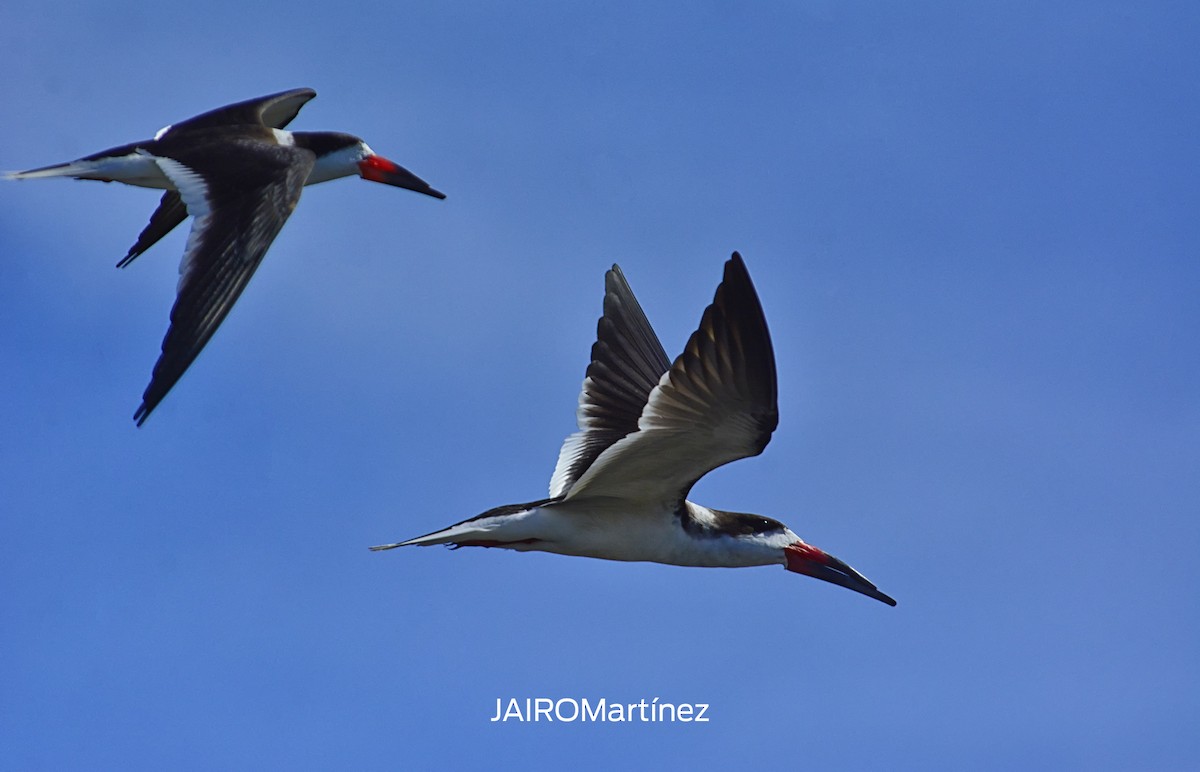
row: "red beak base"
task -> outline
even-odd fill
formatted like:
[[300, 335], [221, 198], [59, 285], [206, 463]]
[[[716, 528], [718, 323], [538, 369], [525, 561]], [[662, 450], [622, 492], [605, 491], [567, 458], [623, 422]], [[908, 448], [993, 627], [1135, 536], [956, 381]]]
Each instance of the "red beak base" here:
[[365, 179], [407, 189], [440, 199], [446, 198], [445, 194], [432, 188], [426, 182], [399, 165], [381, 156], [373, 155], [365, 158], [358, 163], [361, 177]]

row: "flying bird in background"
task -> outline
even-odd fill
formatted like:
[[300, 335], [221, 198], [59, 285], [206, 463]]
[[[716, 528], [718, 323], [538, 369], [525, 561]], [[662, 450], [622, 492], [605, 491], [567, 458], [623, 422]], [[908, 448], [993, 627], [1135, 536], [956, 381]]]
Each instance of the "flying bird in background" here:
[[550, 484], [549, 499], [502, 506], [430, 534], [370, 549], [437, 545], [495, 547], [625, 561], [644, 561], [686, 566], [735, 567], [781, 564], [788, 570], [836, 584], [893, 606], [897, 603], [846, 563], [803, 541], [784, 524], [764, 516], [711, 509], [686, 500], [691, 487], [708, 472], [728, 462], [762, 453], [778, 423], [776, 370], [772, 346], [762, 309], [740, 254], [725, 263], [724, 279], [682, 354], [671, 364], [618, 266], [607, 272], [604, 307], [577, 409], [579, 431], [565, 439]]
[[149, 222], [118, 266], [125, 267], [190, 215], [194, 218], [182, 259], [176, 298], [161, 353], [134, 419], [141, 425], [197, 357], [231, 309], [299, 200], [303, 186], [353, 175], [442, 199], [446, 196], [398, 164], [379, 156], [359, 137], [337, 132], [291, 132], [282, 130], [317, 93], [310, 89], [294, 89], [221, 107], [160, 130], [152, 139], [115, 147], [70, 162], [4, 175], [11, 179], [58, 177], [115, 182], [167, 190]]

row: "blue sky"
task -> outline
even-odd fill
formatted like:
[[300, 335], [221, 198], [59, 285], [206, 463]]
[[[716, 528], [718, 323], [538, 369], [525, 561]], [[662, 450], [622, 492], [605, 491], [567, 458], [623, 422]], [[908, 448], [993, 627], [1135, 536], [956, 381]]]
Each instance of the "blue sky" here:
[[[1200, 355], [1198, 12], [1191, 3], [965, 3], [593, 4], [224, 4], [58, 3], [0, 9], [0, 170], [38, 167], [150, 135], [165, 124], [229, 102], [302, 85], [319, 91], [293, 128], [352, 131], [450, 196], [443, 202], [355, 180], [311, 187], [213, 343], [140, 431], [131, 422], [164, 332], [185, 235], [181, 229], [125, 270], [114, 269], [158, 200], [154, 191], [58, 180], [0, 184], [0, 427], [0, 769], [42, 769], [726, 767], [1181, 769], [1199, 764]], [[769, 514], [862, 571], [899, 602], [897, 609], [778, 569], [706, 570], [467, 549], [368, 553], [367, 546], [424, 533], [497, 505], [542, 497], [573, 414], [610, 264], [619, 262], [671, 356], [694, 328], [734, 248], [743, 252], [773, 332], [780, 382], [780, 426], [765, 454], [710, 474], [691, 497], [710, 506]], [[497, 697], [710, 703], [707, 724], [491, 724]]]

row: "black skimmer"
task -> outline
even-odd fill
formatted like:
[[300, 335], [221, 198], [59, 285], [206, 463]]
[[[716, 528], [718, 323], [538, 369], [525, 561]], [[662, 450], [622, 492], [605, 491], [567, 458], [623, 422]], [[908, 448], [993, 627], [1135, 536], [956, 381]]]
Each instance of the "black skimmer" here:
[[762, 308], [739, 253], [725, 263], [724, 279], [681, 355], [671, 364], [618, 266], [607, 272], [604, 306], [576, 414], [580, 430], [565, 440], [550, 482], [549, 499], [502, 506], [433, 533], [371, 549], [437, 545], [495, 547], [625, 561], [644, 561], [686, 566], [735, 567], [781, 564], [788, 570], [836, 584], [893, 606], [897, 603], [846, 563], [803, 541], [785, 525], [769, 517], [710, 509], [685, 498], [697, 480], [718, 466], [763, 452], [778, 422], [776, 371], [772, 346]]
[[59, 177], [122, 183], [166, 190], [150, 221], [118, 266], [126, 266], [190, 215], [194, 218], [181, 262], [177, 296], [159, 358], [134, 418], [140, 426], [194, 361], [233, 306], [296, 205], [304, 186], [353, 175], [442, 199], [446, 196], [407, 170], [375, 153], [361, 138], [337, 132], [291, 132], [282, 130], [317, 93], [310, 89], [294, 89], [225, 106], [161, 129], [152, 139], [111, 148], [74, 161], [5, 175], [11, 179]]

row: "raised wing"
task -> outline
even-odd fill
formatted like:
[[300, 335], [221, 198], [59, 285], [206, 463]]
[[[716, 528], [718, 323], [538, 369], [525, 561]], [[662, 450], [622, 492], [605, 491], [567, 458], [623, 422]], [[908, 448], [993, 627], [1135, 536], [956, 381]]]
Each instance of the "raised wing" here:
[[[170, 130], [177, 131], [182, 128], [191, 130], [221, 125], [252, 124], [262, 124], [270, 128], [284, 128], [293, 120], [305, 103], [317, 95], [313, 89], [301, 88], [244, 101], [213, 110], [169, 127], [162, 134]], [[158, 207], [151, 216], [148, 224], [139, 235], [137, 240], [116, 267], [125, 267], [186, 219], [187, 211], [177, 191], [167, 191], [163, 196]]]
[[283, 128], [294, 119], [302, 107], [317, 94], [313, 89], [299, 88], [255, 98], [217, 108], [164, 128], [158, 135], [159, 139], [169, 132], [196, 130], [231, 125], [261, 125], [271, 128]]
[[569, 436], [563, 444], [550, 484], [550, 496], [554, 498], [564, 495], [603, 451], [619, 440], [638, 429], [638, 421], [650, 394], [670, 365], [666, 354], [619, 267], [615, 265], [607, 273], [603, 315], [598, 322], [597, 339], [592, 348], [590, 361], [579, 398], [577, 420], [580, 431]]
[[[296, 204], [315, 159], [309, 150], [252, 140], [205, 142], [196, 137], [157, 162], [176, 186], [189, 213], [194, 219], [180, 268], [181, 275], [167, 333], [150, 382], [134, 418], [141, 425], [199, 354], [235, 303]], [[233, 169], [222, 176], [219, 169]]]
[[778, 423], [776, 372], [773, 351], [761, 305], [740, 255], [735, 252], [725, 266], [724, 278], [685, 349], [653, 389], [639, 419], [637, 430], [605, 448], [568, 490], [565, 498], [612, 497], [654, 501], [677, 506], [700, 477], [722, 464], [761, 453]]

